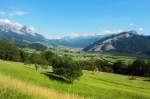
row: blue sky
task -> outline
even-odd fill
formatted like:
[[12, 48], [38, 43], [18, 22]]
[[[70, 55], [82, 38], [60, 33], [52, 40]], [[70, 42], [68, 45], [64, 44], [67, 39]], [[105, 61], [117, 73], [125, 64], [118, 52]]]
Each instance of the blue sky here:
[[7, 19], [14, 20], [14, 21], [34, 27], [38, 33], [45, 35], [47, 37], [51, 38], [64, 35], [75, 34], [85, 34], [83, 35], [90, 34], [98, 34], [111, 33], [126, 30], [136, 30], [142, 34], [150, 35], [150, 0], [0, 0], [0, 19]]

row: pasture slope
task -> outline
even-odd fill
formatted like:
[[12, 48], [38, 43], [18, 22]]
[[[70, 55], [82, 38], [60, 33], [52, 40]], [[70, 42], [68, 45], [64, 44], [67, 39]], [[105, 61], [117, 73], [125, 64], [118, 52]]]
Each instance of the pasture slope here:
[[88, 71], [83, 71], [84, 73], [80, 80], [75, 81], [73, 84], [68, 84], [56, 81], [51, 79], [43, 74], [43, 72], [51, 71], [42, 69], [35, 71], [34, 66], [30, 65], [24, 65], [23, 63], [4, 61], [0, 60], [0, 99], [88, 99], [139, 99], [150, 99], [150, 82], [146, 81], [143, 80], [147, 79], [142, 77], [137, 77], [137, 79], [135, 80], [131, 80], [127, 79], [130, 78], [127, 76], [115, 74], [100, 72], [95, 72], [95, 73]]

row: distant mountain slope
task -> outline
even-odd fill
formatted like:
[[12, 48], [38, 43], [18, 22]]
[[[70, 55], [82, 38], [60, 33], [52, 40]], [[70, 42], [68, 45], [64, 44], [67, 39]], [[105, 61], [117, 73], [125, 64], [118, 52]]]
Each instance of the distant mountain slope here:
[[150, 54], [150, 36], [147, 36], [139, 35], [134, 31], [127, 31], [129, 32], [124, 32], [117, 34], [112, 35], [99, 40], [92, 44], [88, 46], [83, 49], [85, 51], [102, 52], [116, 52], [121, 53], [138, 54], [148, 54], [146, 55]]
[[102, 38], [102, 36], [100, 35], [96, 35], [94, 36], [84, 37], [80, 36], [82, 37], [77, 37], [73, 38], [67, 37], [59, 39], [49, 40], [49, 44], [56, 46], [60, 47], [58, 46], [64, 47], [79, 48], [83, 48], [89, 45], [98, 40]]
[[33, 28], [32, 27], [28, 27], [16, 22], [11, 21], [7, 19], [3, 19], [3, 21], [1, 18], [0, 23], [0, 37], [2, 38], [6, 38], [10, 39], [23, 41], [36, 42], [42, 42], [46, 41], [45, 37], [44, 37], [41, 35], [35, 32]]
[[8, 32], [0, 31], [0, 37], [2, 38], [6, 38], [10, 39], [23, 41], [36, 42], [43, 42], [47, 40], [41, 35], [36, 33], [34, 36], [29, 34], [24, 35], [20, 34], [18, 34], [15, 32], [10, 32], [12, 31]]

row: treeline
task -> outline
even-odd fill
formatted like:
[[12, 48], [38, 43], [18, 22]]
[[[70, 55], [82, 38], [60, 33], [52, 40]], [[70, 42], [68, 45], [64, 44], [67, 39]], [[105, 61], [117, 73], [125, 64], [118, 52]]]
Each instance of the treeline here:
[[47, 49], [48, 48], [44, 45], [39, 43], [33, 43], [29, 42], [21, 41], [16, 40], [15, 43], [17, 47], [22, 48], [26, 48], [35, 49], [37, 51], [43, 51]]
[[14, 61], [20, 61], [20, 54], [21, 50], [20, 50], [15, 46], [14, 42], [9, 42], [8, 40], [4, 39], [0, 39], [0, 59]]
[[149, 60], [139, 59], [134, 60], [131, 64], [128, 64], [123, 61], [120, 60], [115, 62], [116, 63], [110, 63], [109, 61], [98, 59], [93, 59], [89, 60], [81, 60], [80, 63], [82, 67], [82, 69], [95, 71], [99, 71], [108, 72], [121, 74], [130, 75], [141, 76], [146, 77], [150, 77], [150, 62]]

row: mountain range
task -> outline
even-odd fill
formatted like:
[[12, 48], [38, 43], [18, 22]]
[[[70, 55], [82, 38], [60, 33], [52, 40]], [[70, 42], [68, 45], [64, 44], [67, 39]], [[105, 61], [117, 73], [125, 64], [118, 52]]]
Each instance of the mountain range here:
[[140, 35], [135, 31], [125, 31], [127, 32], [123, 32], [116, 34], [105, 37], [99, 40], [88, 46], [83, 49], [84, 51], [93, 52], [107, 52], [114, 53], [131, 54], [138, 55], [145, 54], [149, 56], [150, 54], [150, 36], [146, 36]]
[[60, 39], [48, 39], [43, 36], [40, 34], [36, 33], [33, 27], [26, 26], [16, 22], [11, 21], [7, 19], [3, 20], [0, 20], [0, 36], [1, 38], [5, 38], [17, 41], [25, 42], [34, 43], [34, 46], [38, 44], [35, 43], [40, 43], [48, 46], [59, 47], [78, 48], [80, 48], [87, 52], [103, 52], [116, 53], [135, 54], [139, 55], [143, 54], [148, 55], [150, 56], [150, 36], [139, 35], [136, 31], [127, 31], [111, 35], [99, 35], [85, 36], [73, 37], [69, 37], [67, 36]]
[[34, 28], [32, 27], [28, 27], [30, 26], [23, 25], [17, 22], [12, 21], [7, 19], [2, 19], [4, 20], [0, 20], [0, 37], [3, 38], [11, 39], [17, 41], [22, 41], [34, 43], [41, 43], [45, 45], [57, 47], [61, 47], [78, 48], [83, 48], [96, 41], [100, 39], [102, 37], [99, 35], [89, 36], [73, 37], [74, 38], [66, 36], [62, 38], [58, 39], [48, 39], [43, 36], [40, 34], [35, 32]]

